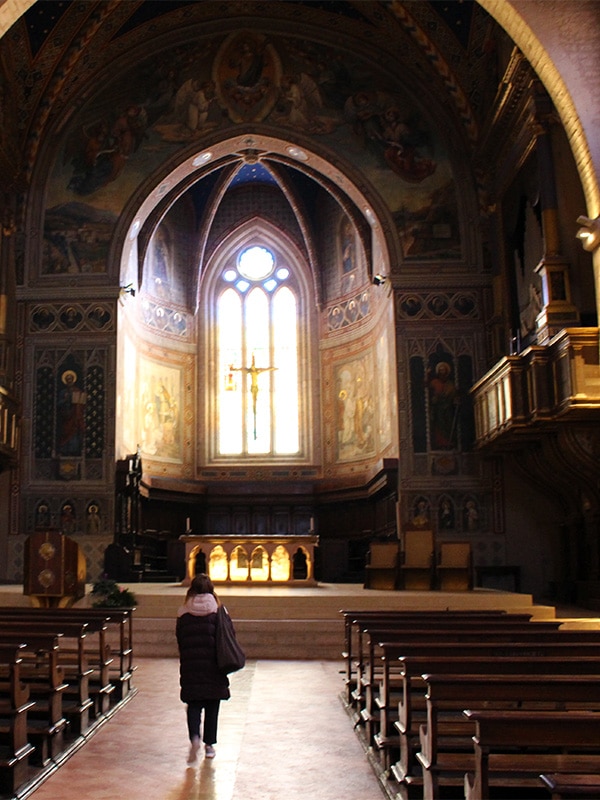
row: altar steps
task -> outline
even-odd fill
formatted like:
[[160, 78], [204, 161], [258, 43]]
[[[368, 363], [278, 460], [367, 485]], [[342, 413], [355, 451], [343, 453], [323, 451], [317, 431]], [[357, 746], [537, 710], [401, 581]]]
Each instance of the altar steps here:
[[[313, 660], [337, 660], [342, 658], [344, 629], [342, 620], [321, 620], [243, 619], [234, 621], [238, 638], [248, 659]], [[160, 618], [137, 618], [135, 622], [134, 651], [139, 657], [150, 657], [165, 658], [178, 656], [175, 634], [175, 620]]]
[[151, 583], [172, 584], [179, 581], [179, 577], [171, 573], [158, 570], [145, 570], [135, 579], [137, 582], [146, 584]]
[[[481, 589], [465, 592], [434, 592], [367, 590], [360, 584], [320, 584], [314, 587], [294, 588], [279, 586], [217, 586], [215, 590], [233, 618], [237, 633], [249, 659], [326, 660], [341, 660], [344, 647], [344, 625], [340, 609], [458, 609], [483, 608], [529, 613], [536, 619], [555, 619], [555, 607], [534, 604], [531, 595]], [[142, 657], [176, 657], [175, 622], [178, 607], [183, 601], [186, 588], [179, 586], [157, 586], [131, 586], [138, 598], [138, 604], [135, 614], [134, 651]]]
[[[494, 609], [517, 613], [530, 613], [536, 620], [557, 619], [554, 606], [535, 604], [531, 595], [481, 588], [463, 592], [366, 590], [361, 584], [319, 584], [315, 586], [294, 587], [248, 584], [217, 586], [217, 595], [228, 608], [248, 659], [314, 660], [341, 660], [344, 647], [344, 625], [340, 610], [376, 610], [381, 609], [414, 610]], [[177, 657], [175, 626], [178, 607], [184, 602], [186, 590], [180, 583], [131, 583], [120, 583], [135, 593], [137, 602], [134, 618], [133, 647], [136, 657]], [[30, 605], [30, 598], [24, 596], [22, 586], [0, 586], [0, 605]], [[600, 628], [600, 620], [571, 620], [568, 626]], [[94, 599], [88, 584], [85, 597], [76, 602], [78, 606], [91, 605]]]

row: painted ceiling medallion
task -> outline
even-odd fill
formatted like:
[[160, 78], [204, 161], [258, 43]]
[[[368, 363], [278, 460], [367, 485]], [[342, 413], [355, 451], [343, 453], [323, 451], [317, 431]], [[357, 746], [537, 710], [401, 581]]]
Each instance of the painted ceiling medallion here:
[[235, 32], [225, 41], [215, 61], [214, 69], [217, 96], [222, 107], [226, 109], [230, 120], [235, 123], [250, 122], [258, 122], [264, 120], [272, 110], [280, 95], [280, 88], [282, 68], [278, 55], [272, 44], [267, 43], [266, 37], [251, 31]]

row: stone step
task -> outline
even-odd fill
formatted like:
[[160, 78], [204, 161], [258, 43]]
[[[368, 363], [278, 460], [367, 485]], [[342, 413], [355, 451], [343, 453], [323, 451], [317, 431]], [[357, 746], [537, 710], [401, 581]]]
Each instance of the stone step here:
[[[342, 620], [297, 620], [263, 619], [253, 620], [235, 620], [236, 633], [248, 659], [341, 660], [344, 632]], [[178, 653], [175, 635], [175, 621], [171, 619], [146, 617], [134, 619], [134, 652], [137, 657], [177, 657]]]
[[[379, 609], [383, 608], [443, 610], [464, 608], [501, 609], [515, 613], [525, 612], [532, 613], [534, 619], [553, 619], [555, 614], [553, 606], [534, 605], [530, 595], [481, 590], [466, 592], [425, 592], [368, 590], [350, 586], [345, 594], [340, 586], [321, 585], [317, 588], [292, 590], [275, 587], [255, 587], [251, 589], [232, 586], [217, 588], [217, 594], [235, 620], [282, 620], [339, 619], [341, 608]], [[178, 608], [184, 600], [185, 589], [178, 585], [159, 585], [132, 584], [128, 586], [138, 597], [136, 617], [175, 619]]]
[[[364, 590], [363, 585], [345, 584], [320, 584], [314, 587], [296, 588], [263, 585], [243, 586], [234, 585], [218, 586], [217, 593], [230, 612], [248, 658], [292, 660], [340, 660], [344, 644], [342, 609], [394, 609], [403, 610], [502, 609], [512, 613], [531, 612], [533, 620], [555, 619], [555, 607], [534, 604], [531, 595], [480, 588], [466, 592]], [[175, 622], [178, 608], [184, 601], [186, 590], [180, 583], [134, 583], [125, 585], [136, 594], [136, 610], [134, 614], [134, 655], [140, 657], [177, 657]], [[30, 605], [30, 599], [24, 595], [22, 586], [0, 586], [0, 605]], [[92, 585], [86, 587], [86, 594], [76, 605], [82, 607], [93, 604]], [[580, 625], [574, 620], [569, 623], [569, 627], [587, 627], [587, 623]]]

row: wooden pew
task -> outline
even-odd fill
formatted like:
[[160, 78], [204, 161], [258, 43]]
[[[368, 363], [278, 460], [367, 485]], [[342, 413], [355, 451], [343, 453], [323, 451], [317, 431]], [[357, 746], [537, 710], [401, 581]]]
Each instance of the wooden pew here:
[[[107, 649], [113, 657], [110, 667], [111, 679], [115, 687], [115, 695], [118, 700], [122, 700], [133, 688], [132, 681], [134, 672], [137, 668], [133, 662], [133, 620], [135, 608], [71, 608], [64, 609], [33, 609], [42, 612], [49, 616], [53, 614], [58, 615], [58, 619], [64, 618], [83, 621], [92, 620], [96, 622], [102, 620], [106, 625], [106, 637]], [[0, 607], [0, 616], [3, 611]]]
[[463, 786], [465, 773], [472, 768], [474, 723], [462, 713], [467, 708], [477, 708], [479, 704], [487, 710], [551, 710], [555, 711], [574, 710], [597, 710], [600, 706], [600, 675], [539, 675], [536, 670], [528, 674], [512, 675], [491, 674], [481, 675], [471, 674], [455, 675], [425, 674], [427, 712], [426, 721], [419, 729], [420, 747], [417, 758], [422, 768], [423, 798], [429, 800], [439, 797], [442, 786]]
[[92, 670], [88, 675], [88, 693], [94, 703], [93, 713], [97, 717], [107, 712], [110, 704], [110, 695], [115, 690], [110, 681], [110, 670], [113, 660], [110, 648], [107, 642], [107, 623], [105, 615], [85, 614], [72, 614], [67, 608], [63, 614], [61, 609], [26, 609], [27, 613], [0, 607], [0, 626], [26, 624], [32, 629], [55, 630], [63, 634], [60, 653], [60, 657], [64, 665], [72, 671], [82, 667], [86, 663], [86, 669]]
[[[132, 609], [46, 609], [15, 607], [2, 607], [0, 611], [0, 640], [5, 648], [10, 641], [11, 647], [23, 649], [25, 653], [21, 673], [34, 704], [27, 719], [28, 753], [19, 775], [15, 769], [15, 785], [29, 773], [29, 780], [38, 780], [45, 770], [56, 768], [89, 733], [93, 724], [94, 705], [90, 694], [94, 693], [94, 676], [97, 675], [100, 698], [97, 705], [100, 720], [106, 718], [108, 699], [115, 691], [120, 701], [135, 693], [131, 680], [134, 671], [132, 643]], [[108, 670], [113, 664], [108, 638], [108, 629], [118, 654], [118, 662], [110, 679]], [[2, 770], [2, 763], [0, 754], [0, 782]], [[108, 685], [108, 691], [101, 690]]]
[[29, 757], [34, 751], [34, 746], [28, 741], [28, 728], [27, 724], [28, 714], [34, 703], [30, 698], [29, 691], [21, 676], [22, 659], [26, 649], [23, 644], [10, 644], [4, 642], [0, 644], [0, 792], [12, 796], [18, 791], [19, 787], [27, 782], [29, 775]]
[[466, 661], [462, 655], [429, 657], [417, 655], [399, 658], [402, 675], [402, 686], [398, 700], [398, 718], [394, 725], [398, 738], [395, 744], [399, 751], [398, 761], [391, 765], [391, 774], [396, 781], [413, 785], [422, 785], [422, 770], [416, 759], [420, 742], [419, 728], [426, 720], [426, 685], [422, 674], [431, 672], [447, 676], [464, 675], [466, 670], [472, 675], [480, 676], [507, 675], [533, 674], [542, 678], [547, 675], [600, 675], [600, 657], [539, 656], [472, 656]]
[[[385, 636], [394, 637], [385, 642], [387, 649], [396, 651], [396, 659], [403, 654], [402, 650], [408, 647], [413, 648], [439, 646], [450, 644], [479, 645], [485, 642], [495, 643], [539, 645], [561, 641], [575, 645], [581, 643], [598, 643], [597, 633], [589, 630], [560, 630], [552, 624], [531, 622], [520, 624], [488, 622], [482, 624], [470, 623], [466, 626], [461, 624], [436, 629], [418, 630], [403, 629], [387, 630], [368, 630], [368, 657], [365, 668], [360, 680], [363, 705], [360, 715], [369, 732], [369, 743], [378, 731], [382, 708], [390, 709], [387, 693], [391, 685], [390, 661], [383, 661], [384, 649], [379, 638]], [[386, 683], [383, 692], [380, 686], [385, 679]]]
[[[362, 724], [366, 727], [368, 743], [372, 744], [375, 735], [381, 730], [386, 731], [386, 726], [380, 727], [380, 721], [390, 708], [385, 692], [377, 691], [382, 679], [383, 668], [379, 643], [381, 637], [404, 644], [455, 642], [480, 642], [492, 636], [499, 641], [517, 641], [521, 639], [529, 639], [529, 635], [535, 631], [540, 631], [544, 637], [557, 632], [561, 623], [557, 621], [547, 622], [535, 622], [510, 619], [510, 614], [495, 618], [491, 617], [448, 618], [443, 627], [437, 617], [418, 622], [396, 622], [393, 628], [388, 625], [381, 627], [376, 623], [361, 625], [359, 643], [362, 654], [356, 664], [357, 688], [354, 693], [355, 709], [355, 724]], [[386, 688], [393, 684], [388, 673]]]
[[561, 623], [555, 620], [546, 622], [525, 620], [513, 615], [481, 616], [456, 616], [451, 613], [449, 617], [440, 620], [439, 616], [413, 620], [380, 621], [362, 622], [358, 628], [356, 648], [357, 654], [353, 667], [356, 678], [356, 687], [353, 692], [353, 700], [359, 717], [363, 708], [367, 707], [367, 714], [372, 711], [373, 699], [372, 688], [375, 684], [379, 663], [378, 642], [382, 640], [389, 641], [399, 640], [406, 641], [437, 641], [448, 638], [451, 633], [456, 641], [466, 640], [469, 636], [476, 641], [490, 631], [498, 631], [506, 636], [523, 632], [529, 633], [537, 629], [546, 633], [558, 630]]
[[104, 628], [102, 633], [103, 641], [98, 643], [98, 650], [103, 647], [107, 656], [112, 656], [109, 666], [110, 681], [114, 687], [114, 697], [117, 702], [124, 700], [131, 692], [133, 688], [132, 678], [136, 668], [133, 662], [133, 618], [134, 608], [84, 608], [74, 607], [57, 609], [9, 606], [0, 607], [0, 619], [11, 618], [60, 622], [67, 621], [93, 622], [96, 627], [100, 621], [104, 623]]
[[513, 636], [508, 639], [501, 634], [497, 635], [494, 631], [490, 631], [476, 641], [457, 638], [451, 633], [446, 636], [441, 632], [435, 641], [410, 640], [406, 638], [402, 641], [378, 641], [377, 647], [380, 666], [373, 682], [378, 689], [380, 706], [389, 707], [389, 692], [395, 688], [403, 686], [403, 657], [420, 657], [424, 659], [458, 657], [463, 657], [463, 663], [467, 664], [466, 659], [489, 656], [496, 657], [519, 657], [555, 656], [568, 658], [572, 656], [596, 658], [600, 652], [600, 640], [594, 631], [562, 631], [550, 636]]
[[[352, 691], [356, 687], [354, 661], [360, 650], [358, 639], [364, 625], [375, 624], [383, 626], [387, 623], [393, 626], [396, 622], [421, 621], [427, 622], [430, 618], [441, 619], [453, 617], [457, 618], [506, 616], [506, 612], [502, 610], [481, 611], [477, 610], [472, 611], [459, 609], [455, 610], [448, 609], [437, 611], [430, 611], [387, 609], [343, 609], [339, 610], [344, 619], [344, 647], [342, 654], [346, 668], [346, 701], [349, 705], [352, 701]], [[525, 621], [531, 620], [531, 614], [523, 615]]]
[[522, 793], [526, 796], [527, 792], [540, 786], [540, 774], [550, 772], [600, 774], [600, 753], [597, 746], [600, 741], [600, 713], [593, 711], [507, 711], [465, 710], [463, 714], [475, 724], [473, 767], [464, 776], [465, 800], [489, 800], [491, 786]]
[[[379, 646], [382, 652], [381, 660], [383, 668], [379, 682], [379, 692], [377, 704], [379, 713], [377, 725], [373, 721], [365, 734], [373, 736], [371, 740], [366, 739], [366, 744], [379, 749], [381, 761], [388, 767], [394, 755], [387, 752], [389, 748], [397, 745], [396, 732], [396, 721], [391, 711], [390, 700], [392, 682], [396, 686], [399, 677], [402, 682], [400, 660], [403, 656], [432, 657], [442, 657], [455, 656], [463, 659], [463, 664], [468, 664], [472, 658], [481, 657], [495, 658], [520, 656], [532, 659], [541, 656], [558, 656], [563, 658], [600, 657], [600, 643], [594, 635], [577, 642], [572, 640], [565, 632], [556, 632], [554, 640], [550, 639], [535, 641], [525, 639], [521, 641], [502, 641], [502, 637], [494, 639], [493, 635], [476, 643], [445, 640], [441, 640], [435, 643], [407, 642], [380, 642]], [[405, 732], [408, 739], [415, 734], [414, 728], [408, 727]], [[405, 707], [402, 712], [407, 715], [410, 723], [410, 708]], [[397, 725], [402, 733], [400, 713]], [[403, 699], [410, 704], [411, 695]], [[385, 727], [378, 728], [383, 718]]]
[[[94, 700], [90, 695], [90, 678], [94, 672], [94, 667], [89, 665], [86, 649], [86, 636], [88, 635], [89, 623], [63, 621], [60, 625], [53, 621], [29, 621], [22, 619], [0, 619], [0, 637], [6, 641], [31, 643], [38, 634], [53, 634], [59, 637], [58, 657], [59, 663], [63, 670], [64, 680], [68, 685], [64, 692], [63, 711], [69, 722], [71, 732], [75, 735], [85, 735], [89, 728], [95, 711]], [[107, 663], [103, 652], [103, 662], [95, 666], [99, 671], [101, 682], [104, 678], [104, 683], [97, 691], [105, 697], [109, 694], [111, 686], [106, 682]], [[98, 700], [98, 707], [104, 705], [104, 700]], [[100, 649], [98, 644], [98, 658]]]
[[117, 701], [123, 701], [134, 692], [133, 679], [137, 667], [134, 663], [133, 636], [133, 623], [135, 607], [119, 609], [92, 609], [99, 614], [107, 614], [108, 633], [114, 633], [116, 641], [110, 641], [111, 652], [119, 659], [115, 662], [115, 668], [111, 667], [112, 682], [115, 687], [115, 696]]
[[533, 621], [526, 616], [505, 614], [492, 616], [478, 615], [457, 615], [448, 611], [448, 617], [430, 616], [423, 619], [393, 620], [361, 620], [357, 627], [354, 665], [357, 678], [367, 673], [370, 665], [374, 664], [373, 657], [378, 640], [391, 641], [400, 637], [403, 631], [434, 635], [443, 630], [473, 631], [477, 633], [488, 626], [508, 631], [513, 629], [530, 631], [537, 628], [547, 631], [560, 629], [562, 622], [558, 620]]
[[[553, 634], [560, 630], [562, 623], [558, 620], [524, 620], [506, 615], [502, 617], [483, 619], [475, 617], [450, 617], [446, 619], [432, 618], [425, 621], [398, 621], [393, 624], [373, 622], [362, 625], [357, 638], [357, 646], [359, 650], [356, 661], [357, 676], [363, 677], [372, 674], [378, 664], [377, 646], [380, 641], [400, 641], [409, 637], [411, 641], [428, 641], [446, 632], [474, 638], [480, 635], [481, 631], [496, 631], [509, 637], [513, 633], [525, 632], [530, 633], [535, 631], [547, 634]], [[579, 633], [581, 631], [571, 629], [570, 632]]]
[[353, 704], [353, 694], [357, 688], [356, 665], [361, 670], [362, 634], [364, 627], [376, 625], [383, 628], [412, 622], [416, 623], [427, 624], [431, 621], [439, 621], [443, 626], [454, 619], [466, 622], [472, 619], [481, 621], [487, 619], [494, 620], [500, 618], [509, 617], [511, 621], [527, 622], [531, 620], [531, 613], [508, 614], [503, 610], [475, 610], [451, 609], [430, 611], [408, 610], [359, 610], [343, 609], [339, 612], [344, 616], [344, 649], [342, 654], [346, 667], [346, 680], [345, 697], [348, 705]]
[[16, 646], [23, 645], [24, 638], [28, 639], [22, 654], [20, 672], [21, 679], [27, 686], [31, 699], [36, 702], [28, 717], [28, 735], [36, 750], [30, 760], [39, 765], [44, 765], [51, 759], [57, 758], [63, 750], [67, 728], [67, 722], [63, 708], [63, 693], [68, 689], [68, 685], [64, 680], [64, 672], [58, 661], [60, 636], [51, 631], [22, 634], [14, 636], [0, 632], [0, 636], [4, 645]]

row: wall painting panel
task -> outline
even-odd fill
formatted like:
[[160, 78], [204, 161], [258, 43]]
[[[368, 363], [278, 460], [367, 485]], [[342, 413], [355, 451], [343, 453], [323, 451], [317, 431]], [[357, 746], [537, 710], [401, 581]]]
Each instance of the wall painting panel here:
[[182, 368], [172, 367], [141, 356], [140, 365], [140, 437], [142, 456], [146, 455], [166, 461], [179, 462], [183, 461], [182, 426], [181, 410], [182, 406]]

